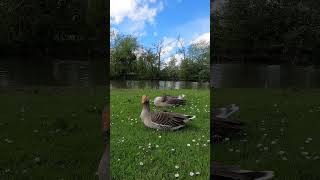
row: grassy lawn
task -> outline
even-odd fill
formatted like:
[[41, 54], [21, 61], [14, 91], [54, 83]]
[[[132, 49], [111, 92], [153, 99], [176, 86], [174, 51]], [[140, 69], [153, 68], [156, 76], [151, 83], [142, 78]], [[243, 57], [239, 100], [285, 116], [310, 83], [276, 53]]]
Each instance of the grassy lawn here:
[[[150, 89], [138, 90], [120, 90], [111, 90], [111, 158], [111, 163], [112, 179], [175, 179], [175, 174], [179, 173], [179, 179], [208, 179], [210, 163], [209, 160], [210, 154], [209, 135], [210, 123], [209, 119], [210, 113], [210, 103], [209, 90], [154, 90]], [[196, 118], [183, 129], [178, 131], [158, 131], [145, 128], [139, 116], [142, 110], [141, 97], [144, 94], [149, 96], [151, 100], [165, 93], [174, 95], [185, 94], [188, 101], [186, 106], [168, 109], [168, 111], [173, 111], [188, 114], [196, 115]], [[151, 111], [158, 110], [151, 104]], [[193, 177], [190, 176], [190, 172], [195, 173]], [[196, 176], [196, 172], [201, 173]]]
[[103, 140], [101, 130], [101, 113], [99, 112], [105, 100], [107, 94], [106, 87], [102, 87], [95, 89], [49, 88], [41, 87], [33, 87], [24, 91], [2, 90], [0, 94], [0, 106], [1, 110], [0, 125], [0, 180], [12, 179], [17, 180], [45, 180], [49, 179], [80, 180], [98, 179], [95, 174], [103, 151]]
[[243, 168], [262, 170], [271, 170], [275, 171], [276, 179], [304, 180], [313, 179], [320, 179], [320, 173], [319, 169], [320, 159], [320, 139], [319, 135], [320, 119], [320, 89], [308, 89], [304, 90], [284, 89], [214, 89], [214, 103], [217, 107], [233, 103], [237, 103], [240, 107], [239, 115], [241, 120], [247, 123], [246, 127], [247, 137], [243, 137], [238, 139], [232, 139], [223, 143], [214, 145], [213, 150], [213, 157], [217, 160], [229, 164], [238, 164]]

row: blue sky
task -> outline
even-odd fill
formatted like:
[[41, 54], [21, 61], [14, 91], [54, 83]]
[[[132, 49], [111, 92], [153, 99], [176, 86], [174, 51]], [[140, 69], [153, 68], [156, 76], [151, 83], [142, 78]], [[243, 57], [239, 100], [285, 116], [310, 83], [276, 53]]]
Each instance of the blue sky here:
[[111, 26], [111, 30], [118, 33], [135, 35], [140, 43], [145, 47], [151, 47], [156, 41], [164, 40], [165, 47], [166, 51], [163, 56], [164, 60], [170, 56], [180, 56], [176, 52], [176, 44], [175, 42], [179, 34], [187, 47], [191, 43], [201, 40], [209, 41], [210, 33], [210, 0], [111, 0], [111, 12], [110, 16]]

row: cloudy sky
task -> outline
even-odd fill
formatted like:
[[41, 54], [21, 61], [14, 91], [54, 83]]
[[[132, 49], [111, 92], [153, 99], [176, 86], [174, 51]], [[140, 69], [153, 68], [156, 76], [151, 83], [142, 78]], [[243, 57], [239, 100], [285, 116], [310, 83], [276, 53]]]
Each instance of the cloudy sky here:
[[203, 40], [210, 41], [210, 0], [128, 0], [111, 0], [110, 5], [110, 13], [111, 31], [134, 35], [138, 37], [138, 41], [145, 47], [150, 47], [154, 43], [161, 40], [164, 40], [165, 47], [165, 51], [163, 55], [163, 61], [167, 61], [169, 56], [175, 56], [178, 58], [182, 56], [177, 53], [177, 44], [175, 41], [179, 34], [186, 46], [198, 41]]

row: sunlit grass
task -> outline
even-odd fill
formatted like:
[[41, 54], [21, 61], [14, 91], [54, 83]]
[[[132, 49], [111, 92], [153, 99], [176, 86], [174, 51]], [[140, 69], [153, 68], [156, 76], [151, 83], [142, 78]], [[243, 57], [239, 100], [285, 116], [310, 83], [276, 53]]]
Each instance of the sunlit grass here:
[[[149, 89], [145, 90], [118, 90], [111, 90], [111, 163], [112, 179], [142, 179], [195, 179], [209, 179], [210, 156], [209, 151], [209, 135], [210, 123], [209, 119], [210, 113], [210, 106], [209, 90], [153, 90]], [[169, 111], [173, 111], [187, 114], [196, 115], [196, 118], [183, 129], [178, 131], [158, 131], [145, 128], [139, 116], [142, 110], [141, 101], [141, 96], [145, 94], [149, 96], [151, 100], [164, 93], [174, 95], [185, 94], [188, 102], [185, 106], [167, 109]], [[161, 111], [151, 104], [151, 110]]]
[[319, 131], [320, 123], [319, 119], [320, 115], [320, 89], [299, 90], [285, 89], [215, 89], [213, 93], [216, 107], [235, 103], [240, 106], [239, 118], [246, 123], [247, 136], [228, 140], [223, 143], [214, 145], [213, 157], [218, 161], [230, 164], [237, 164], [246, 169], [267, 170], [271, 170], [275, 171], [275, 179], [320, 179], [319, 165], [320, 145]]

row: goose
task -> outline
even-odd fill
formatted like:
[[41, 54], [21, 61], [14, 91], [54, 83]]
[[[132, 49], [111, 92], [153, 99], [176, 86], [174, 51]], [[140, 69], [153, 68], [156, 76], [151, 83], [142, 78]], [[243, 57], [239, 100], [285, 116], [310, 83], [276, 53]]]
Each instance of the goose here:
[[[244, 123], [236, 119], [232, 118], [231, 117], [230, 115], [232, 111], [235, 112], [239, 110], [239, 107], [235, 105], [230, 105], [232, 106], [216, 109], [218, 110], [213, 109], [212, 114], [212, 124], [213, 138], [213, 142], [215, 142], [220, 139], [223, 138], [241, 134], [243, 131], [242, 126], [243, 128]], [[226, 116], [225, 114], [230, 114]], [[225, 113], [228, 112], [230, 113]]]
[[188, 121], [195, 118], [195, 116], [181, 114], [177, 113], [167, 112], [150, 112], [150, 106], [149, 99], [150, 98], [145, 95], [143, 95], [141, 101], [143, 107], [141, 112], [140, 117], [146, 127], [154, 129], [165, 130], [176, 130], [181, 128], [185, 126]]
[[236, 166], [224, 165], [220, 163], [216, 162], [214, 162], [210, 165], [212, 165], [211, 172], [211, 178], [214, 179], [219, 179], [238, 180], [268, 180], [273, 178], [274, 176], [274, 172], [272, 171], [263, 171], [243, 170], [239, 168], [241, 167]]
[[182, 95], [176, 96], [165, 95], [156, 97], [154, 100], [154, 105], [158, 107], [167, 107], [183, 105], [187, 102], [186, 101], [184, 98], [185, 96], [183, 93]]
[[228, 118], [233, 114], [238, 111], [239, 111], [240, 108], [236, 105], [234, 104], [232, 104], [226, 107], [220, 108], [213, 111], [216, 111], [216, 117], [226, 119]]
[[110, 144], [109, 139], [110, 133], [109, 128], [110, 130], [109, 119], [109, 115], [107, 106], [105, 106], [102, 112], [102, 129], [104, 137], [104, 139], [105, 149], [99, 164], [98, 170], [98, 174], [99, 180], [108, 180], [110, 179], [109, 174], [109, 165], [110, 167], [109, 159], [109, 155], [110, 151], [109, 148]]

